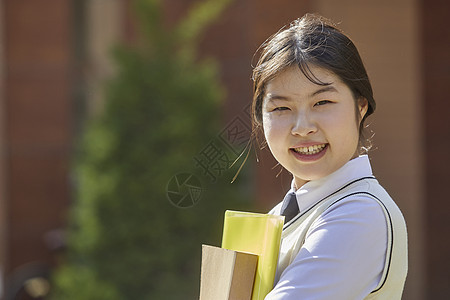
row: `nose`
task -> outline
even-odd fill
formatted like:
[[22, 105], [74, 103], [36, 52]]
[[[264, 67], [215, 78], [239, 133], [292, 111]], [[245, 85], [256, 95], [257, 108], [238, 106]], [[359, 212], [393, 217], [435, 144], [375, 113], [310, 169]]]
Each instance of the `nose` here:
[[317, 132], [317, 127], [316, 123], [310, 114], [309, 114], [305, 112], [299, 112], [295, 117], [291, 131], [293, 135], [303, 136], [307, 136], [316, 132]]

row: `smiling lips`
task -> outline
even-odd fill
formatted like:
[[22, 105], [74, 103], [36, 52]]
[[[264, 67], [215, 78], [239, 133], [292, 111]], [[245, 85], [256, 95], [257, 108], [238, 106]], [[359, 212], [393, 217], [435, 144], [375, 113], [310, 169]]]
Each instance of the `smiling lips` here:
[[323, 157], [327, 152], [327, 150], [329, 145], [330, 144], [326, 143], [324, 144], [320, 144], [302, 147], [290, 148], [291, 153], [293, 154], [296, 159], [302, 162], [306, 162], [308, 163], [317, 161]]
[[305, 147], [292, 148], [297, 153], [304, 155], [312, 155], [316, 154], [320, 152], [325, 148], [327, 144], [318, 144], [320, 145], [316, 145]]

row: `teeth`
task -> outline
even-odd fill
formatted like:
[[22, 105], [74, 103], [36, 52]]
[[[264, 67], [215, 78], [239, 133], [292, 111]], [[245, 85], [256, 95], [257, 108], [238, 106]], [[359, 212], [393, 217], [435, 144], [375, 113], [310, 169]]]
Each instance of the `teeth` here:
[[307, 147], [303, 147], [295, 148], [294, 150], [299, 153], [302, 154], [307, 155], [311, 155], [316, 154], [323, 150], [325, 148], [326, 144], [322, 144], [320, 145], [316, 145]]

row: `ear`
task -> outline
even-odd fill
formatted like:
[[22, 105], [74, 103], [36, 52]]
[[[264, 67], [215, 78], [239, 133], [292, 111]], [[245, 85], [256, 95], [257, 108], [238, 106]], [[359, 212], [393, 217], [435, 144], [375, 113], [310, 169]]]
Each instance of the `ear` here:
[[366, 114], [368, 110], [368, 102], [366, 98], [359, 98], [358, 101], [358, 109], [360, 120], [361, 121], [364, 117]]

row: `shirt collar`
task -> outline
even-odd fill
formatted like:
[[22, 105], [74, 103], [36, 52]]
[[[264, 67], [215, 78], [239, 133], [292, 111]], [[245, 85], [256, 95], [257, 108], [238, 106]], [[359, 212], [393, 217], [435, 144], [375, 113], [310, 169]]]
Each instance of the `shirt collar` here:
[[295, 190], [295, 183], [293, 178], [290, 191], [295, 191], [298, 204], [300, 211], [304, 211], [322, 199], [346, 184], [361, 177], [372, 176], [372, 170], [369, 159], [367, 155], [362, 155], [353, 159], [348, 162], [338, 170], [323, 178], [317, 180], [309, 181], [297, 190]]

